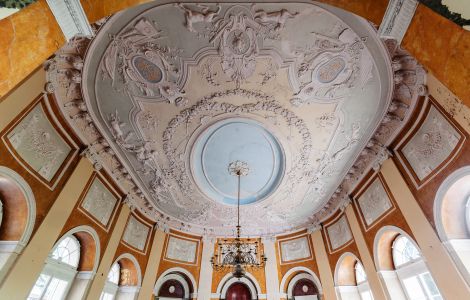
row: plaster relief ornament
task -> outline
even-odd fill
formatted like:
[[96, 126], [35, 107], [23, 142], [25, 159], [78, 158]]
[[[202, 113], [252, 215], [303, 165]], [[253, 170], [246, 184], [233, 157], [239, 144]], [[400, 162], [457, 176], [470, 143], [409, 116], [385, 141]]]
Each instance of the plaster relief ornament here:
[[403, 153], [420, 180], [426, 177], [444, 161], [446, 160], [458, 144], [462, 136], [433, 105], [431, 107], [425, 120], [414, 136], [410, 140], [403, 148]]
[[373, 182], [361, 196], [357, 200], [367, 225], [371, 225], [375, 221], [392, 207], [392, 205], [388, 195], [385, 190], [378, 176]]
[[[89, 150], [94, 161], [99, 162], [129, 196], [135, 209], [171, 228], [202, 234], [204, 230], [230, 236], [234, 222], [233, 187], [222, 179], [228, 176], [227, 165], [233, 161], [247, 161], [251, 170], [243, 180], [247, 190], [242, 192], [242, 222], [249, 235], [273, 234], [300, 229], [320, 222], [340, 208], [354, 184], [374, 162], [380, 147], [388, 145], [388, 140], [404, 121], [423, 82], [417, 63], [391, 43], [383, 44], [369, 25], [355, 16], [342, 13], [333, 8], [307, 3], [234, 3], [162, 4], [154, 2], [129, 9], [106, 20], [91, 42], [86, 38], [74, 38], [46, 64], [49, 91], [53, 93], [66, 120]], [[368, 146], [368, 140], [373, 136], [381, 146]], [[397, 87], [394, 93], [394, 106], [390, 106], [393, 84]], [[394, 64], [392, 69], [387, 49], [391, 49]], [[209, 161], [222, 166], [211, 170]], [[214, 145], [212, 155], [208, 148], [199, 145]], [[205, 160], [204, 168], [195, 168]]]
[[187, 6], [183, 4], [176, 4], [185, 12], [185, 26], [188, 30], [192, 32], [196, 32], [193, 26], [194, 23], [208, 23], [212, 22], [214, 18], [221, 10], [221, 6], [217, 4], [215, 8], [211, 11], [209, 6], [198, 4], [195, 5], [198, 10], [192, 9]]
[[166, 254], [167, 258], [185, 262], [190, 263], [196, 263], [196, 258], [197, 242], [178, 238], [170, 235], [169, 239]]
[[305, 49], [296, 53], [302, 58], [297, 68], [297, 74], [301, 83], [299, 89], [291, 100], [291, 103], [295, 106], [299, 106], [316, 102], [320, 102], [337, 101], [346, 97], [356, 88], [363, 88], [366, 83], [371, 79], [371, 74], [373, 66], [370, 55], [366, 50], [364, 52], [366, 39], [361, 39], [353, 32], [349, 28], [340, 27], [339, 35], [332, 37], [323, 35], [316, 33], [312, 33], [314, 43]]
[[308, 241], [306, 237], [299, 238], [287, 241], [282, 241], [280, 242], [282, 257], [282, 261], [285, 262], [293, 261], [310, 257], [311, 255], [309, 246]]
[[149, 231], [149, 227], [138, 221], [132, 214], [129, 219], [125, 230], [122, 238], [126, 243], [139, 250], [144, 251], [145, 249], [147, 239]]
[[102, 224], [102, 225], [107, 226], [115, 206], [118, 200], [103, 184], [99, 179], [95, 178], [81, 205], [84, 209]]
[[72, 149], [62, 138], [52, 125], [47, 117], [41, 104], [37, 104], [31, 111], [31, 112], [20, 121], [7, 136], [7, 137], [13, 148], [23, 160], [44, 178], [50, 182]]
[[110, 36], [111, 43], [105, 54], [101, 66], [101, 73], [112, 80], [112, 86], [118, 91], [125, 91], [136, 98], [145, 101], [163, 101], [180, 106], [186, 104], [185, 92], [177, 86], [177, 82], [180, 70], [179, 70], [177, 57], [180, 50], [172, 48], [168, 46], [159, 46], [159, 40], [165, 37], [162, 31], [158, 29], [155, 23], [143, 18], [136, 21], [132, 27], [116, 35]]
[[331, 245], [331, 250], [335, 250], [339, 248], [349, 242], [352, 238], [352, 234], [350, 230], [348, 222], [345, 215], [343, 215], [332, 225], [327, 228], [329, 238]]
[[[268, 12], [264, 10], [259, 9], [255, 11], [246, 9], [241, 6], [236, 6], [227, 10], [222, 19], [218, 15], [222, 8], [217, 4], [217, 9], [211, 10], [207, 6], [197, 5], [194, 10], [185, 5], [180, 4], [179, 7], [184, 11], [186, 20], [185, 25], [188, 30], [192, 32], [198, 33], [198, 36], [208, 36], [210, 42], [216, 45], [221, 59], [221, 65], [224, 72], [231, 80], [235, 82], [237, 89], [245, 81], [253, 75], [257, 64], [257, 57], [260, 52], [260, 48], [259, 41], [268, 38], [272, 39], [279, 38], [279, 33], [285, 26], [288, 19], [291, 19], [298, 15], [298, 12], [291, 12], [286, 9]], [[207, 23], [210, 29], [208, 34], [204, 28], [196, 31], [192, 25], [195, 23]]]

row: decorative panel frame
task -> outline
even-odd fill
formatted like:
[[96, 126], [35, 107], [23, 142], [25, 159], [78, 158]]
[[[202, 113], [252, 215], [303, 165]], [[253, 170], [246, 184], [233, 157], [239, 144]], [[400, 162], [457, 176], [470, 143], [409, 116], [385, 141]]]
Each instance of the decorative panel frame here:
[[[120, 203], [121, 199], [120, 195], [112, 186], [112, 185], [101, 176], [95, 172], [94, 172], [90, 178], [82, 194], [78, 205], [78, 209], [88, 217], [95, 223], [102, 228], [107, 232], [108, 232], [112, 224]], [[101, 183], [116, 200], [110, 214], [107, 224], [104, 224], [99, 220], [89, 211], [83, 206], [90, 192], [92, 187], [95, 182]]]
[[[51, 190], [55, 188], [74, 158], [79, 155], [79, 146], [77, 141], [67, 134], [67, 129], [65, 129], [54, 115], [55, 113], [49, 102], [49, 97], [45, 94], [40, 94], [24, 111], [13, 120], [2, 134], [1, 138], [8, 150], [17, 161], [24, 168], [37, 179]], [[37, 135], [31, 143], [42, 151], [45, 156], [53, 156], [51, 144], [48, 140], [51, 136], [60, 138], [59, 143], [69, 148], [65, 156], [58, 166], [53, 167], [57, 168], [50, 178], [41, 175], [40, 170], [36, 170], [18, 151], [13, 144], [11, 140], [16, 135], [20, 140], [23, 133], [27, 134], [32, 132], [25, 127], [21, 133], [20, 129], [14, 131], [21, 126], [38, 128], [36, 123], [40, 120], [38, 115], [35, 120], [29, 115], [38, 111], [44, 116], [46, 121], [52, 130], [49, 132], [44, 131], [43, 133], [31, 131]], [[46, 157], [45, 159], [53, 161], [55, 157]]]
[[[124, 231], [122, 235], [121, 242], [127, 247], [135, 251], [145, 255], [147, 253], [150, 237], [152, 233], [153, 226], [142, 218], [136, 214], [131, 213], [128, 218]], [[133, 236], [135, 237], [138, 233], [135, 231], [131, 231], [130, 224], [137, 224], [138, 222], [141, 228], [146, 227], [146, 235], [144, 244], [141, 250], [131, 243], [130, 239], [129, 241], [129, 236]]]
[[[173, 233], [169, 233], [166, 239], [165, 248], [163, 259], [166, 261], [174, 262], [180, 264], [186, 265], [197, 266], [199, 262], [200, 240], [201, 239], [187, 237], [187, 236], [178, 235]], [[174, 257], [170, 257], [171, 253], [169, 253], [170, 243], [172, 241], [183, 241], [187, 243], [195, 243], [194, 258], [192, 262], [178, 259]]]
[[[397, 145], [394, 150], [395, 153], [398, 160], [404, 168], [407, 174], [417, 189], [419, 189], [427, 183], [433, 178], [455, 158], [462, 148], [464, 143], [467, 139], [467, 135], [463, 129], [453, 120], [448, 115], [442, 107], [429, 95], [417, 122], [413, 125], [411, 129]], [[453, 148], [443, 161], [442, 161], [426, 175], [420, 177], [414, 168], [413, 165], [406, 156], [405, 149], [422, 130], [429, 116], [434, 113], [437, 113], [459, 136]], [[434, 141], [428, 141], [427, 146], [429, 148], [420, 150], [427, 155], [436, 149], [436, 145], [431, 143]], [[449, 139], [441, 136], [440, 137], [442, 144], [449, 143]], [[426, 139], [425, 135], [427, 135], [429, 139], [436, 138], [431, 136], [427, 133], [424, 133], [422, 139]]]
[[[349, 223], [347, 219], [346, 214], [342, 213], [337, 215], [334, 219], [323, 227], [324, 231], [327, 241], [328, 246], [328, 250], [330, 254], [337, 252], [343, 249], [352, 243], [354, 239]], [[338, 230], [339, 230], [346, 234], [346, 238], [344, 242], [336, 247], [334, 247], [330, 234]], [[339, 227], [341, 229], [338, 229], [338, 225]]]
[[[381, 173], [376, 173], [369, 178], [364, 185], [359, 191], [353, 198], [353, 202], [359, 214], [361, 223], [365, 230], [367, 231], [376, 225], [388, 215], [393, 212], [396, 208], [396, 202], [388, 186]], [[379, 214], [376, 217], [370, 224], [367, 224], [367, 219], [362, 207], [360, 203], [362, 197], [366, 196], [366, 195], [370, 190], [376, 182], [381, 185], [384, 191], [390, 206]]]
[[[281, 265], [291, 264], [306, 261], [313, 259], [313, 251], [312, 253], [313, 245], [310, 236], [310, 234], [306, 233], [298, 235], [280, 239], [277, 240], [277, 245], [280, 264]], [[304, 241], [305, 244], [306, 242], [308, 253], [305, 257], [301, 257], [296, 259], [287, 260], [283, 260], [286, 253], [284, 252], [283, 245], [287, 245], [290, 243], [297, 242], [295, 241], [299, 242]]]

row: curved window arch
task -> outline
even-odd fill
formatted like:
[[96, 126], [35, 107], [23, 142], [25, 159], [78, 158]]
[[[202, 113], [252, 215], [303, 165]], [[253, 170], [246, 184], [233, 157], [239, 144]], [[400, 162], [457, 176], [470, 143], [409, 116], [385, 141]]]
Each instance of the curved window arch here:
[[335, 287], [338, 299], [343, 300], [353, 299], [368, 300], [372, 300], [374, 299], [369, 285], [365, 271], [362, 264], [354, 254], [347, 252], [342, 255], [339, 259], [336, 267], [334, 280], [335, 282]]
[[60, 300], [65, 298], [77, 273], [77, 269], [80, 258], [80, 244], [76, 237], [72, 235], [67, 235], [62, 238], [53, 248], [40, 275], [32, 289], [27, 299], [28, 300], [32, 300], [49, 299]]
[[136, 258], [132, 255], [128, 253], [124, 253], [117, 258], [109, 270], [103, 290], [100, 296], [100, 300], [112, 300], [118, 298], [118, 299], [130, 297], [131, 294], [135, 298], [140, 290], [141, 280], [141, 275], [140, 266]]
[[34, 226], [36, 214], [36, 203], [34, 195], [29, 185], [21, 175], [6, 167], [0, 166], [0, 223], [0, 283], [4, 278], [14, 263], [19, 254], [21, 253], [31, 237]]
[[417, 245], [408, 234], [399, 228], [392, 226], [385, 226], [379, 230], [375, 238], [374, 247], [374, 251], [375, 261], [378, 272], [386, 286], [390, 299], [406, 299], [441, 300], [442, 297], [430, 273]]
[[107, 278], [108, 281], [117, 285], [119, 284], [120, 274], [120, 266], [117, 262], [113, 264]]
[[119, 286], [120, 281], [121, 267], [118, 262], [115, 262], [112, 266], [107, 276], [107, 278], [102, 294], [101, 292], [100, 300], [113, 300], [115, 297], [117, 293]]
[[392, 249], [392, 255], [395, 268], [399, 267], [417, 260], [421, 258], [421, 255], [418, 249], [414, 245], [409, 238], [402, 235], [398, 235], [393, 242]]
[[355, 272], [356, 284], [358, 284], [358, 285], [368, 280], [364, 269], [362, 264], [358, 261], [357, 261], [355, 265]]
[[51, 258], [58, 262], [67, 264], [77, 269], [79, 263], [80, 255], [80, 245], [77, 239], [72, 235], [66, 237], [62, 239], [56, 247], [52, 250]]
[[434, 202], [434, 219], [438, 235], [444, 246], [454, 261], [461, 274], [465, 279], [468, 285], [470, 285], [470, 166], [466, 166], [457, 170], [451, 174], [443, 181], [436, 194]]
[[470, 232], [470, 196], [468, 196], [466, 205], [465, 210], [465, 220], [468, 232]]
[[78, 299], [82, 299], [92, 281], [93, 277], [97, 270], [100, 254], [100, 243], [98, 234], [91, 226], [81, 225], [70, 230], [60, 238], [52, 248], [45, 262], [43, 269], [31, 291], [27, 299], [49, 299], [60, 300], [65, 298]]

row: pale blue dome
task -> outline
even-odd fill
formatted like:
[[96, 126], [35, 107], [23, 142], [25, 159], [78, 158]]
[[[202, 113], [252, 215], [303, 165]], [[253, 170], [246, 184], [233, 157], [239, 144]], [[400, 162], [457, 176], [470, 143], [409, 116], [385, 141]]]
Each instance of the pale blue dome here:
[[249, 174], [241, 178], [241, 204], [250, 204], [264, 199], [276, 189], [283, 176], [284, 170], [284, 153], [277, 139], [265, 128], [258, 122], [243, 118], [230, 118], [218, 122], [211, 126], [199, 136], [193, 148], [191, 159], [191, 165], [194, 178], [200, 189], [209, 197], [218, 202], [226, 204], [237, 205], [237, 178], [228, 172], [228, 167], [230, 163], [237, 160], [246, 162], [250, 169]]

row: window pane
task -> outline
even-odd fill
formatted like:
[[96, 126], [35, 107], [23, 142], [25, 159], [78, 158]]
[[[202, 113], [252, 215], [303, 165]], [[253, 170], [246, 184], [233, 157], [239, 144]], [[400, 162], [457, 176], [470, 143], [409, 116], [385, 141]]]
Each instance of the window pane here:
[[109, 293], [102, 293], [100, 297], [100, 300], [113, 300], [114, 297], [115, 296]]
[[418, 249], [414, 245], [407, 237], [400, 235], [395, 240], [393, 244], [393, 260], [396, 268], [408, 262], [416, 259], [420, 257], [421, 255]]
[[64, 298], [65, 296], [65, 291], [69, 282], [55, 278], [53, 278], [51, 282], [47, 288], [47, 290], [42, 299], [47, 300], [59, 300]]
[[370, 290], [366, 290], [368, 291], [361, 292], [361, 299], [364, 300], [373, 300], [372, 294], [371, 294]]
[[367, 275], [366, 277], [365, 271], [361, 263], [359, 262], [358, 261], [355, 265], [355, 272], [356, 280], [356, 284], [359, 284], [367, 280]]
[[78, 242], [75, 238], [71, 236], [66, 236], [68, 237], [63, 238], [55, 248], [52, 253], [52, 258], [59, 261], [70, 265], [74, 267], [78, 267], [79, 258], [79, 254], [80, 246]]
[[41, 274], [37, 280], [29, 295], [27, 299], [30, 300], [34, 300], [41, 299], [41, 295], [42, 295], [51, 277], [49, 275]]
[[417, 300], [426, 299], [426, 295], [424, 293], [417, 277], [412, 277], [405, 279], [403, 282], [404, 284], [410, 300]]
[[107, 280], [117, 285], [119, 284], [120, 270], [120, 266], [118, 263], [114, 263], [109, 273], [108, 274]]
[[442, 299], [442, 296], [441, 298], [440, 293], [432, 277], [428, 271], [427, 273], [420, 274], [420, 277], [421, 281], [426, 288], [430, 296], [432, 296], [432, 299]]

